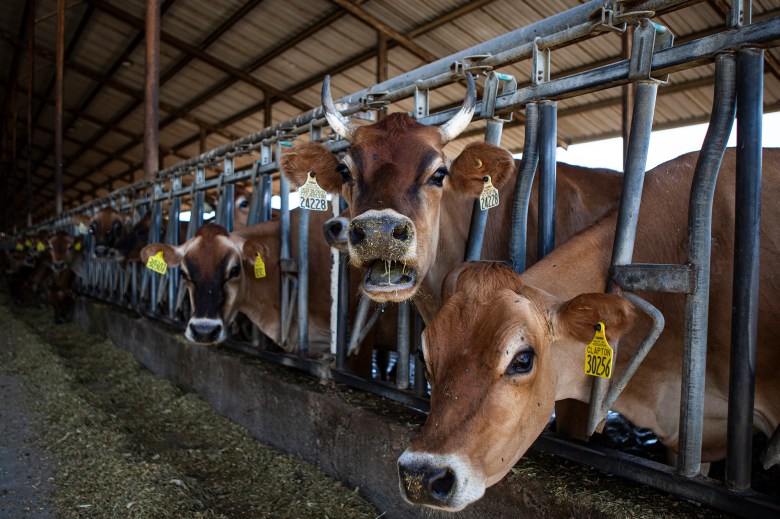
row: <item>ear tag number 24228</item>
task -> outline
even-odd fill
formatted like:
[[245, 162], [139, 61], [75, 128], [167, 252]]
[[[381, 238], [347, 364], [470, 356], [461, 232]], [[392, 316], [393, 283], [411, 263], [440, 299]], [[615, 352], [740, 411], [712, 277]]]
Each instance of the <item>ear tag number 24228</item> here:
[[327, 211], [327, 194], [317, 183], [314, 172], [309, 172], [307, 182], [299, 188], [300, 206], [305, 209], [317, 211]]
[[160, 274], [165, 274], [167, 270], [167, 265], [164, 259], [163, 251], [159, 251], [153, 256], [149, 257], [146, 263], [146, 268]]
[[499, 205], [499, 191], [492, 185], [491, 177], [488, 175], [483, 178], [484, 184], [483, 189], [480, 195], [480, 210], [483, 211], [495, 207]]
[[586, 347], [585, 364], [584, 368], [585, 374], [610, 379], [613, 369], [613, 351], [607, 341], [605, 324], [600, 321], [596, 327], [596, 332], [593, 339]]

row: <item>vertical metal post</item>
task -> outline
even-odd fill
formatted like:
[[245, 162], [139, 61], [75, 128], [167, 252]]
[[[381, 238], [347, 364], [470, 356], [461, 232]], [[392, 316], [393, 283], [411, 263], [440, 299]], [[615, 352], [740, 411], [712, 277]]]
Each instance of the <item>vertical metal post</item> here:
[[539, 145], [539, 174], [538, 197], [538, 251], [537, 258], [540, 259], [550, 252], [555, 246], [556, 157], [557, 145], [557, 101], [540, 101]]
[[[344, 369], [346, 365], [349, 338], [348, 331], [349, 324], [350, 290], [349, 252], [339, 250], [338, 255], [339, 280], [338, 293], [337, 322], [337, 338], [336, 365], [338, 369]], [[343, 197], [339, 197], [339, 212], [343, 211], [348, 207]]]
[[422, 359], [422, 344], [421, 335], [424, 329], [424, 322], [416, 306], [413, 312], [413, 323], [414, 351], [419, 353], [414, 356], [414, 394], [419, 397], [424, 397], [427, 392], [427, 387], [425, 369], [424, 363]]
[[522, 162], [515, 188], [512, 211], [512, 224], [509, 249], [510, 257], [515, 272], [522, 273], [526, 268], [527, 246], [527, 229], [528, 211], [531, 195], [533, 181], [539, 160], [537, 137], [539, 128], [539, 110], [538, 103], [534, 102], [526, 104], [525, 117], [525, 132]]
[[[629, 83], [621, 87], [622, 117], [623, 165], [625, 167], [628, 151], [628, 145], [630, 133], [631, 115], [631, 108], [633, 105], [633, 85]], [[627, 26], [625, 31], [622, 36], [621, 47], [621, 57], [624, 59], [629, 59], [631, 55], [632, 30], [632, 26]]]
[[[152, 202], [152, 210], [151, 225], [149, 235], [149, 242], [154, 243], [159, 242], [161, 238], [162, 218], [162, 204], [159, 199], [162, 191], [162, 187], [159, 183], [155, 183], [153, 187]], [[150, 303], [149, 308], [152, 313], [157, 313], [157, 308], [158, 284], [156, 279], [151, 276], [149, 272], [145, 272], [145, 274], [150, 286]]]
[[[168, 209], [169, 216], [167, 234], [167, 243], [171, 245], [176, 246], [180, 244], [180, 220], [181, 200], [180, 196], [176, 196], [171, 199]], [[178, 267], [170, 270], [168, 274], [169, 278], [168, 283], [168, 316], [172, 319], [176, 318], [178, 288], [180, 279]], [[174, 176], [171, 186], [172, 191], [181, 189], [182, 183], [181, 176]]]
[[65, 0], [57, 0], [56, 35], [56, 73], [55, 96], [55, 200], [56, 215], [61, 215], [63, 208], [63, 120], [64, 86], [64, 62], [65, 44], [64, 40], [65, 26]]
[[762, 128], [764, 51], [759, 49], [742, 49], [737, 54], [737, 157], [736, 206], [731, 348], [729, 376], [728, 440], [726, 470], [726, 483], [731, 489], [744, 490], [750, 487], [751, 457], [751, 444], [752, 440], [759, 286], [760, 220], [762, 169]]
[[[283, 173], [280, 173], [280, 260], [288, 260], [290, 257], [290, 212], [289, 203], [290, 185], [289, 181]], [[282, 341], [283, 343], [285, 339], [285, 321], [289, 310], [291, 281], [289, 275], [283, 272], [280, 277], [281, 289], [281, 299], [280, 326]], [[277, 157], [280, 156], [281, 149], [278, 149]]]
[[271, 127], [273, 123], [272, 110], [272, 98], [267, 91], [264, 91], [264, 110], [263, 114], [264, 118], [264, 127], [267, 128]]
[[410, 345], [409, 339], [410, 333], [410, 305], [409, 301], [398, 302], [398, 324], [397, 328], [398, 332], [397, 347], [396, 378], [396, 384], [398, 389], [409, 389]]
[[159, 165], [159, 150], [158, 146], [159, 132], [159, 86], [160, 64], [159, 58], [160, 36], [160, 0], [147, 0], [146, 19], [146, 59], [145, 82], [145, 123], [144, 146], [144, 170], [146, 180], [151, 181], [155, 180]]
[[733, 55], [718, 55], [716, 59], [715, 87], [713, 99], [713, 107], [708, 131], [698, 159], [691, 190], [689, 205], [687, 262], [695, 268], [695, 293], [686, 295], [686, 312], [684, 340], [684, 352], [681, 381], [680, 433], [678, 448], [678, 473], [688, 477], [698, 474], [700, 467], [706, 361], [711, 245], [712, 209], [716, 180], [731, 129], [733, 125], [735, 105], [735, 63]]
[[[377, 57], [376, 68], [376, 83], [380, 84], [388, 79], [388, 39], [386, 34], [381, 31], [377, 31]], [[387, 111], [383, 109], [377, 111], [377, 121], [381, 121], [386, 116]]]
[[29, 11], [28, 16], [28, 78], [27, 101], [27, 162], [26, 181], [27, 203], [27, 227], [32, 226], [32, 215], [33, 209], [32, 200], [33, 196], [32, 191], [32, 177], [33, 171], [32, 153], [33, 123], [33, 104], [34, 72], [34, 58], [35, 20], [35, 0], [28, 0]]
[[308, 251], [310, 211], [307, 209], [299, 208], [300, 212], [298, 242], [298, 283], [298, 301], [297, 305], [298, 331], [298, 341], [299, 355], [303, 358], [307, 358], [309, 345], [308, 334], [308, 316], [309, 272]]
[[[618, 218], [611, 265], [621, 265], [631, 263], [636, 232], [636, 228], [642, 192], [653, 117], [658, 85], [654, 80], [637, 81], [628, 152], [618, 213]], [[609, 383], [609, 379], [595, 378], [592, 383], [587, 431], [593, 431], [597, 427], [601, 415], [599, 411], [600, 404], [605, 399]]]

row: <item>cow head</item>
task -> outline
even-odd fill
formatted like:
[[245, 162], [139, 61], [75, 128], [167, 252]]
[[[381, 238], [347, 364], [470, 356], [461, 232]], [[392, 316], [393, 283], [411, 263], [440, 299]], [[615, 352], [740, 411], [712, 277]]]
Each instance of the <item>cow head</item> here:
[[367, 271], [361, 287], [369, 297], [377, 301], [402, 301], [413, 297], [435, 259], [440, 230], [440, 212], [443, 190], [451, 190], [473, 199], [481, 192], [485, 175], [491, 175], [494, 184], [501, 185], [515, 170], [514, 160], [507, 151], [485, 143], [471, 143], [451, 165], [443, 152], [444, 145], [462, 132], [470, 122], [475, 109], [474, 81], [469, 77], [466, 99], [460, 111], [441, 127], [422, 125], [404, 113], [391, 113], [383, 121], [367, 126], [356, 126], [336, 111], [330, 92], [329, 77], [324, 81], [322, 99], [329, 125], [352, 144], [341, 163], [320, 143], [309, 143], [293, 147], [282, 156], [281, 168], [296, 188], [304, 183], [310, 171], [315, 172], [318, 183], [327, 191], [345, 196], [350, 206], [351, 218], [348, 231], [348, 247], [352, 264]]
[[51, 267], [56, 273], [61, 271], [73, 263], [74, 256], [82, 250], [83, 245], [83, 241], [81, 237], [75, 237], [70, 235], [64, 231], [57, 231], [53, 236], [48, 239], [48, 248], [51, 255]]
[[115, 210], [110, 208], [104, 208], [97, 212], [91, 219], [83, 215], [74, 216], [73, 223], [77, 225], [83, 224], [88, 227], [88, 232], [93, 236], [94, 244], [94, 256], [98, 258], [108, 258], [111, 250], [119, 240], [130, 229], [131, 221], [129, 216], [121, 214]]
[[259, 253], [265, 263], [267, 271], [272, 266], [272, 251], [267, 247], [252, 240], [248, 240], [235, 234], [230, 234], [221, 226], [210, 224], [201, 227], [193, 238], [179, 246], [157, 243], [149, 245], [141, 251], [141, 259], [145, 264], [149, 257], [162, 251], [164, 260], [169, 267], [179, 267], [189, 293], [192, 311], [185, 333], [186, 338], [196, 343], [220, 343], [227, 339], [227, 327], [236, 316], [246, 283], [254, 280], [254, 264]]
[[151, 221], [151, 211], [147, 211], [146, 215], [134, 225], [128, 232], [118, 239], [109, 252], [109, 256], [119, 262], [138, 260], [141, 249], [148, 244]]
[[453, 511], [459, 510], [481, 497], [487, 487], [499, 481], [519, 459], [549, 422], [555, 400], [587, 393], [587, 381], [583, 371], [585, 347], [594, 337], [594, 324], [605, 322], [608, 339], [614, 343], [631, 325], [635, 316], [634, 307], [625, 298], [604, 294], [584, 294], [565, 302], [539, 289], [525, 284], [511, 269], [495, 263], [470, 263], [456, 269], [445, 282], [446, 303], [424, 332], [423, 345], [427, 379], [431, 386], [430, 412], [424, 428], [398, 461], [401, 494], [408, 502]]

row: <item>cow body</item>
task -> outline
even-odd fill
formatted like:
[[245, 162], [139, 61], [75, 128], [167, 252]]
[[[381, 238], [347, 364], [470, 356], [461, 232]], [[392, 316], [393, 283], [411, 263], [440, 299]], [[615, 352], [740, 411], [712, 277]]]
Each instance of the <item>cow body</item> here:
[[[589, 402], [591, 377], [584, 374], [585, 347], [594, 337], [593, 325], [604, 322], [609, 341], [619, 345], [613, 378], [619, 376], [649, 328], [649, 320], [622, 297], [602, 294], [606, 285], [617, 216], [615, 211], [596, 224], [567, 241], [520, 276], [497, 264], [469, 264], [453, 271], [445, 284], [446, 303], [425, 333], [425, 353], [432, 390], [431, 411], [423, 431], [399, 460], [402, 492], [408, 500], [450, 510], [459, 509], [482, 496], [485, 488], [501, 479], [545, 427], [555, 401], [568, 398]], [[727, 150], [715, 190], [702, 462], [710, 462], [725, 458], [733, 258], [735, 150]], [[662, 311], [667, 323], [663, 333], [613, 407], [637, 426], [651, 429], [668, 449], [677, 451], [685, 308], [685, 295], [648, 293], [641, 295]], [[780, 150], [764, 150], [764, 183], [754, 426], [770, 438], [780, 424], [780, 376], [775, 367], [780, 360], [780, 350], [774, 347], [780, 328], [780, 307], [774, 297], [780, 287], [780, 256], [776, 242], [780, 213], [774, 201], [780, 194]], [[685, 263], [687, 246], [687, 200], [697, 156], [694, 152], [660, 166], [646, 176], [634, 254], [636, 263]]]

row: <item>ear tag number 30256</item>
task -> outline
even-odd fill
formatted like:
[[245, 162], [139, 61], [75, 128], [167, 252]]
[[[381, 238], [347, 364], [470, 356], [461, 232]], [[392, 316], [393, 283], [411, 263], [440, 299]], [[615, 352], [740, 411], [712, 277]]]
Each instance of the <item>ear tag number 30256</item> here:
[[483, 178], [484, 184], [483, 189], [480, 195], [480, 209], [483, 211], [495, 207], [499, 205], [499, 191], [492, 185], [491, 177], [488, 175]]
[[160, 274], [165, 274], [167, 270], [167, 265], [164, 259], [163, 251], [160, 251], [154, 255], [149, 257], [146, 263], [146, 268]]
[[608, 379], [610, 378], [613, 370], [613, 351], [607, 342], [606, 333], [606, 328], [604, 322], [599, 322], [596, 328], [596, 332], [593, 339], [586, 347], [585, 364], [584, 370], [585, 374]]
[[305, 209], [317, 211], [327, 211], [327, 194], [318, 184], [315, 177], [317, 175], [313, 172], [309, 172], [307, 182], [299, 188], [300, 206]]

